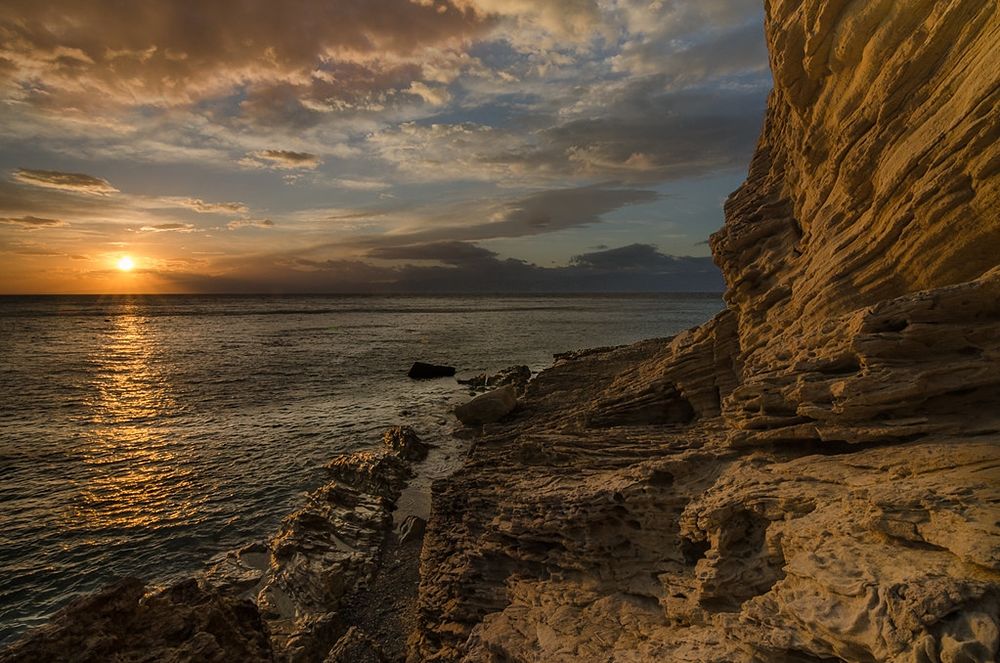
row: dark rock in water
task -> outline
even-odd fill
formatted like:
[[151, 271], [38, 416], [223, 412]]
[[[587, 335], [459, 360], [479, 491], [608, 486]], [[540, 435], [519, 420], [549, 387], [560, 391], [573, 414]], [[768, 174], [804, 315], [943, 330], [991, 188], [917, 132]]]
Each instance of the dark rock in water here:
[[359, 628], [353, 626], [336, 642], [323, 663], [388, 663], [388, 660], [378, 643]]
[[77, 600], [53, 616], [48, 624], [31, 632], [0, 654], [2, 663], [49, 661], [70, 661], [84, 663], [111, 661], [166, 661], [187, 662], [274, 661], [266, 629], [255, 606], [249, 601], [232, 599], [192, 579], [181, 582], [147, 597], [146, 588], [140, 580], [129, 577], [99, 592]]
[[523, 394], [527, 384], [531, 377], [531, 371], [529, 367], [524, 365], [515, 365], [504, 369], [495, 374], [491, 375], [484, 373], [466, 380], [458, 380], [459, 383], [467, 385], [475, 391], [495, 388], [509, 384], [514, 386], [518, 394]]
[[333, 477], [353, 487], [384, 498], [390, 501], [395, 501], [413, 474], [409, 466], [400, 456], [393, 453], [364, 451], [336, 457], [325, 467]]
[[415, 362], [409, 370], [408, 375], [411, 379], [428, 379], [454, 376], [456, 372], [455, 367], [441, 365], [437, 365], [421, 362]]
[[429, 446], [421, 441], [413, 429], [408, 426], [395, 426], [385, 431], [383, 435], [383, 443], [405, 460], [418, 461], [424, 460], [428, 454]]
[[462, 423], [468, 425], [479, 425], [496, 422], [511, 412], [517, 405], [517, 396], [515, 388], [511, 385], [507, 385], [496, 390], [482, 394], [455, 409], [455, 414]]
[[399, 529], [399, 539], [400, 543], [405, 543], [422, 537], [426, 528], [426, 521], [421, 517], [414, 515], [410, 515], [404, 520]]

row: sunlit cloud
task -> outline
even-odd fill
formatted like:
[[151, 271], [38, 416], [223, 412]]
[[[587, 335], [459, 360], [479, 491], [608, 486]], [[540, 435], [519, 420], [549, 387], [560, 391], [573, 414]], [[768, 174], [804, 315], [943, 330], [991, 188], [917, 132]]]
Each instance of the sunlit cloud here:
[[180, 204], [193, 210], [200, 213], [213, 214], [234, 214], [232, 213], [244, 214], [248, 212], [248, 208], [244, 203], [238, 202], [208, 202], [198, 199], [189, 198], [179, 201]]
[[241, 228], [258, 228], [269, 229], [274, 227], [275, 225], [273, 221], [269, 219], [238, 219], [229, 222], [226, 227], [230, 230], [237, 230]]
[[27, 229], [34, 229], [60, 227], [67, 225], [66, 222], [57, 219], [43, 218], [31, 216], [24, 216], [20, 217], [0, 217], [0, 223], [17, 226]]
[[98, 195], [107, 195], [119, 191], [106, 180], [85, 174], [44, 170], [35, 170], [19, 168], [13, 172], [12, 177], [17, 182], [33, 186]]
[[143, 232], [152, 232], [156, 233], [163, 232], [192, 232], [196, 229], [192, 224], [178, 223], [161, 223], [163, 224], [147, 225], [143, 226], [139, 229]]

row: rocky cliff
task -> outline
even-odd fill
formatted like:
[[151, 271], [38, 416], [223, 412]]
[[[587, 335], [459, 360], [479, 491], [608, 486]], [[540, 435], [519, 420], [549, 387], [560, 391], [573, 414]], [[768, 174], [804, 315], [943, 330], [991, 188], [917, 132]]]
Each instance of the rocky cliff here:
[[530, 384], [518, 413], [502, 425], [487, 426], [461, 472], [438, 484], [421, 562], [419, 626], [410, 641], [413, 661], [996, 661], [1000, 652], [1000, 89], [1000, 9], [992, 0], [767, 1], [767, 34], [775, 83], [763, 132], [745, 184], [726, 203], [726, 225], [711, 241], [728, 283], [727, 309], [709, 324], [675, 338], [565, 357]]

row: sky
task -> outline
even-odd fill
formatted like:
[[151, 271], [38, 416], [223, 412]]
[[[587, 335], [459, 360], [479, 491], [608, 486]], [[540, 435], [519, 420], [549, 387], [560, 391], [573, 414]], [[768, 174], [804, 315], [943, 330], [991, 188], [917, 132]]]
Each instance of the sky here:
[[[771, 87], [760, 0], [148, 0], [5, 0], [0, 7], [0, 293], [722, 291], [723, 285], [705, 240], [723, 224], [722, 203], [745, 177]], [[127, 255], [135, 266], [126, 272], [117, 267]]]

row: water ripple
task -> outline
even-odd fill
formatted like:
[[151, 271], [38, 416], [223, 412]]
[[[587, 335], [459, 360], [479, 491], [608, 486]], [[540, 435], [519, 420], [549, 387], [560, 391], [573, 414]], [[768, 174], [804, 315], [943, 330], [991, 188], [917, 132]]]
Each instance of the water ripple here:
[[413, 383], [404, 377], [410, 362], [419, 359], [451, 363], [468, 375], [520, 362], [539, 369], [549, 363], [552, 352], [671, 334], [704, 321], [722, 307], [719, 298], [677, 297], [450, 297], [165, 297], [0, 297], [0, 642], [39, 622], [77, 593], [94, 590], [114, 577], [132, 573], [159, 582], [199, 569], [209, 556], [266, 535], [322, 478], [322, 464], [336, 453], [371, 446], [388, 424], [411, 423], [427, 437], [446, 432], [441, 413], [461, 392], [453, 380]]

